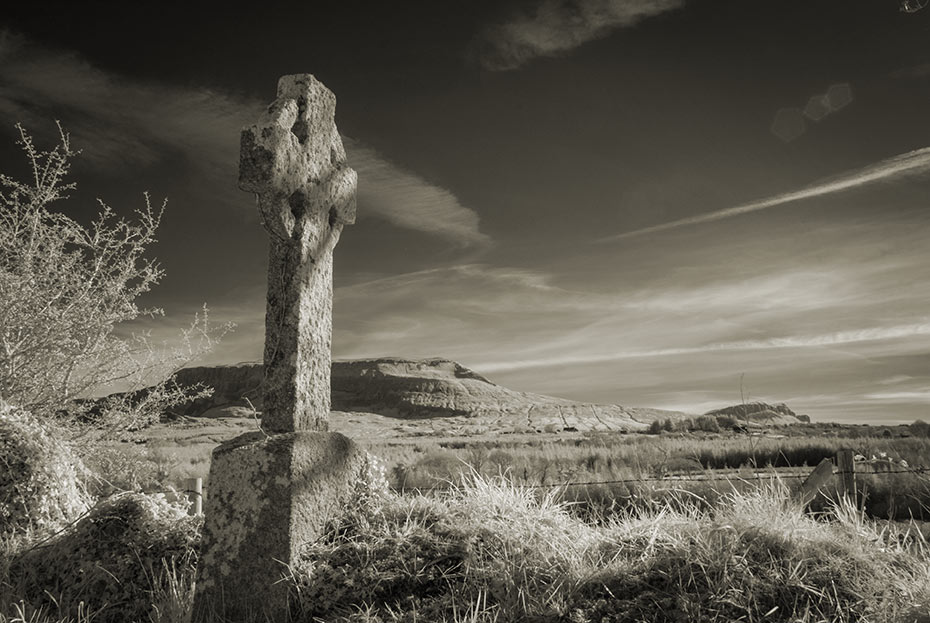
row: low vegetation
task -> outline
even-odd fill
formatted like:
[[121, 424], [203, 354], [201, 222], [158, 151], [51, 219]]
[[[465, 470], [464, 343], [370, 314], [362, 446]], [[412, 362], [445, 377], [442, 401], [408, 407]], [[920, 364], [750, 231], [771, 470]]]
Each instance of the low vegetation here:
[[[388, 623], [420, 621], [577, 623], [639, 621], [833, 621], [917, 622], [930, 615], [930, 561], [927, 541], [914, 526], [870, 521], [849, 504], [841, 503], [818, 515], [805, 512], [776, 478], [749, 492], [724, 494], [711, 509], [682, 496], [676, 502], [617, 513], [587, 522], [553, 494], [520, 487], [507, 481], [473, 476], [467, 483], [437, 495], [391, 493], [380, 488], [363, 504], [332, 523], [324, 538], [308, 547], [286, 580], [293, 588], [296, 622]], [[183, 621], [189, 612], [198, 523], [167, 503], [131, 493], [113, 499], [70, 529], [46, 541], [33, 536], [6, 547], [0, 567], [4, 617], [0, 621]]]
[[[849, 436], [849, 428], [814, 425], [794, 425], [775, 429], [765, 434], [669, 433], [654, 435], [602, 433], [564, 440], [544, 438], [538, 442], [476, 441], [373, 445], [370, 450], [385, 462], [392, 488], [400, 491], [444, 489], [475, 472], [488, 477], [503, 475], [523, 486], [545, 488], [559, 486], [563, 499], [600, 508], [614, 508], [664, 500], [683, 488], [710, 502], [732, 489], [750, 490], [758, 477], [779, 469], [788, 487], [798, 487], [813, 467], [843, 449], [851, 449], [862, 458], [857, 467], [858, 500], [869, 516], [882, 519], [930, 519], [930, 473], [923, 472], [930, 467], [930, 439], [923, 437]], [[828, 499], [821, 497], [814, 506], [821, 509]]]
[[23, 410], [7, 404], [0, 399], [0, 537], [38, 530], [55, 530], [75, 519], [87, 510], [91, 502], [85, 486], [87, 472], [81, 460], [61, 438], [55, 427]]
[[56, 617], [79, 617], [81, 612], [93, 615], [92, 620], [99, 623], [118, 623], [147, 620], [159, 610], [178, 609], [179, 605], [189, 607], [188, 603], [177, 604], [164, 599], [172, 582], [181, 579], [189, 588], [196, 563], [196, 545], [199, 539], [200, 518], [188, 517], [185, 507], [169, 503], [164, 496], [132, 493], [126, 493], [106, 498], [66, 530], [43, 538], [24, 539], [23, 545], [11, 552], [6, 563], [7, 605], [11, 599], [28, 612], [54, 612]]
[[[174, 610], [159, 607], [161, 595], [181, 595], [176, 589], [191, 582], [199, 527], [173, 495], [141, 493], [158, 475], [143, 476], [142, 463], [108, 458], [103, 441], [123, 432], [149, 426], [168, 408], [205, 394], [205, 387], [181, 387], [171, 379], [171, 373], [210, 349], [231, 326], [211, 327], [205, 309], [181, 335], [177, 346], [156, 346], [145, 332], [132, 334], [125, 324], [162, 311], [140, 307], [137, 300], [159, 282], [163, 273], [156, 261], [147, 256], [163, 211], [152, 207], [147, 194], [134, 219], [122, 218], [101, 201], [97, 215], [87, 224], [57, 208], [75, 186], [67, 179], [73, 152], [68, 134], [60, 129], [60, 143], [50, 150], [37, 149], [30, 135], [17, 124], [28, 173], [24, 182], [0, 172], [0, 613], [12, 612], [13, 622], [76, 618], [105, 622], [154, 619]], [[88, 398], [118, 388], [126, 390], [101, 401]], [[171, 489], [163, 479], [156, 488]]]
[[746, 620], [803, 621], [905, 621], [927, 606], [930, 588], [924, 539], [914, 532], [884, 529], [864, 521], [850, 506], [839, 505], [828, 515], [812, 518], [791, 502], [787, 491], [777, 480], [751, 493], [727, 495], [711, 512], [686, 502], [616, 515], [596, 525], [578, 519], [566, 504], [509, 483], [478, 477], [440, 497], [390, 496], [376, 515], [350, 516], [326, 540], [312, 547], [294, 573], [304, 620], [351, 621], [549, 621], [553, 622], [624, 621], [727, 621]]

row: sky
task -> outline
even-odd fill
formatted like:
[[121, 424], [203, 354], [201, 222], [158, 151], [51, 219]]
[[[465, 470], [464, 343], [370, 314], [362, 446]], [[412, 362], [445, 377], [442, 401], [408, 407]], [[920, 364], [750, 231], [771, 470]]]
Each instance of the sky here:
[[170, 341], [206, 302], [214, 322], [235, 322], [238, 328], [198, 364], [261, 360], [268, 242], [253, 198], [236, 187], [239, 132], [273, 100], [279, 75], [311, 72], [337, 95], [336, 121], [358, 180], [358, 222], [344, 231], [335, 253], [333, 358], [442, 357], [455, 360], [507, 387], [579, 400], [702, 412], [746, 400], [782, 402], [817, 421], [894, 423], [930, 417], [930, 10], [901, 13], [898, 0], [435, 0], [427, 2], [262, 3], [245, 12], [220, 3], [19, 3], [0, 16], [0, 173], [24, 173], [14, 125], [21, 122], [41, 147], [54, 146], [58, 119], [81, 153], [71, 171], [77, 188], [60, 208], [79, 216], [94, 213], [98, 197], [123, 214], [142, 206], [144, 190], [168, 202], [154, 254], [167, 273], [143, 302], [165, 309], [164, 316], [137, 326]]

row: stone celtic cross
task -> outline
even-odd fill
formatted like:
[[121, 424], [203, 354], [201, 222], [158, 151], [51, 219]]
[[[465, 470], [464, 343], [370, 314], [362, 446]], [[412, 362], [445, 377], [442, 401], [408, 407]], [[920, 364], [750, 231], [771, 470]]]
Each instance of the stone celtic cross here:
[[262, 430], [238, 436], [213, 449], [204, 509], [204, 524], [192, 617], [192, 622], [289, 620], [290, 590], [282, 578], [305, 546], [320, 537], [328, 521], [343, 512], [367, 463], [364, 452], [343, 435], [326, 431], [330, 405], [332, 309], [332, 254], [344, 224], [354, 222], [356, 173], [346, 165], [346, 154], [334, 122], [335, 96], [310, 74], [281, 77], [276, 99], [257, 123], [242, 130], [239, 188], [256, 194], [263, 223], [270, 236], [270, 245], [264, 362]]
[[355, 221], [357, 175], [347, 164], [344, 147], [334, 122], [335, 96], [310, 74], [283, 76], [279, 81], [277, 98], [258, 123], [243, 130], [241, 141], [239, 188], [256, 194], [263, 223], [270, 236], [265, 340], [262, 427], [268, 433], [326, 429], [330, 405], [332, 309], [332, 253], [344, 225]]

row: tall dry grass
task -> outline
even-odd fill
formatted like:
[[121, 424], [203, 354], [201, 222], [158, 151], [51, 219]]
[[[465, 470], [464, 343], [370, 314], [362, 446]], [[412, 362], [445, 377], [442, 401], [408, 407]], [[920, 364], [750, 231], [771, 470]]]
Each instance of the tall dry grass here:
[[[601, 507], [639, 506], [646, 500], [664, 501], [670, 489], [685, 488], [711, 501], [733, 488], [747, 490], [756, 485], [743, 479], [752, 479], [757, 469], [812, 468], [825, 458], [832, 458], [838, 450], [850, 448], [866, 457], [884, 454], [889, 458], [886, 464], [860, 466], [859, 470], [879, 469], [873, 476], [864, 472], [859, 476], [860, 498], [867, 513], [877, 518], [930, 520], [930, 474], [887, 474], [888, 467], [900, 472], [902, 459], [910, 469], [930, 468], [930, 438], [841, 437], [784, 437], [675, 434], [651, 435], [596, 434], [581, 438], [515, 444], [504, 439], [492, 441], [408, 444], [380, 444], [369, 448], [385, 462], [392, 487], [400, 492], [444, 488], [468, 478], [472, 470], [489, 478], [503, 474], [518, 484], [539, 487], [555, 486], [567, 483], [610, 483], [605, 485], [568, 486], [563, 489], [566, 501], [583, 501]], [[742, 470], [729, 481], [667, 484], [656, 481], [670, 474], [689, 474], [697, 478], [718, 478], [717, 470]], [[802, 470], [785, 483], [799, 485], [806, 472]]]
[[711, 509], [689, 503], [687, 494], [677, 502], [616, 516], [597, 525], [581, 520], [553, 495], [537, 496], [535, 492], [504, 481], [473, 475], [468, 483], [440, 496], [392, 496], [375, 517], [349, 518], [325, 541], [314, 545], [294, 571], [304, 621], [527, 621], [568, 623], [638, 621], [867, 621], [904, 623], [930, 614], [930, 570], [926, 541], [918, 533], [868, 521], [854, 508], [841, 505], [817, 519], [804, 513], [777, 479], [752, 492], [727, 494]]
[[[296, 623], [498, 622], [579, 623], [642, 621], [736, 621], [920, 623], [930, 622], [930, 547], [916, 524], [873, 520], [848, 501], [825, 502], [821, 512], [812, 514], [799, 507], [785, 482], [775, 479], [718, 489], [713, 497], [680, 487], [607, 510], [588, 503], [588, 513], [578, 512], [584, 501], [571, 502], [569, 492], [556, 488], [528, 488], [510, 478], [488, 477], [473, 470], [444, 491], [402, 495], [384, 492], [332, 523], [326, 537], [308, 547], [292, 571]], [[39, 535], [22, 535], [0, 543], [0, 623], [85, 623], [109, 620], [106, 610], [89, 610], [79, 602], [92, 603], [92, 596], [69, 592], [68, 602], [30, 607], [24, 603], [8, 564]], [[121, 585], [138, 587], [149, 605], [144, 623], [183, 623], [190, 615], [193, 569], [161, 564], [143, 578], [114, 578]]]

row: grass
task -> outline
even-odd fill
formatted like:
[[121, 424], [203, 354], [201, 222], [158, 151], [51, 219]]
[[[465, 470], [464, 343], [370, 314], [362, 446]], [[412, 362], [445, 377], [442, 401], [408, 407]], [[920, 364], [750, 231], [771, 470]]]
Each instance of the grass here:
[[355, 518], [339, 526], [330, 539], [315, 546], [295, 572], [305, 620], [386, 622], [460, 620], [584, 623], [590, 621], [911, 621], [928, 612], [930, 581], [926, 542], [921, 535], [865, 520], [854, 508], [840, 505], [829, 515], [813, 518], [794, 504], [783, 485], [776, 480], [751, 493], [731, 493], [712, 509], [682, 501], [592, 523], [581, 520], [551, 494], [537, 498], [532, 490], [476, 476], [469, 484], [438, 497], [410, 496], [390, 498], [377, 517]]
[[[860, 436], [765, 437], [706, 435], [599, 435], [526, 444], [456, 442], [374, 447], [375, 452], [388, 458], [393, 486], [405, 477], [404, 493], [385, 493], [379, 505], [352, 512], [332, 525], [327, 537], [310, 547], [291, 573], [299, 623], [504, 622], [569, 623], [647, 621], [930, 622], [930, 549], [918, 523], [886, 520], [926, 517], [930, 480], [909, 474], [859, 474], [860, 502], [853, 506], [829, 491], [812, 504], [813, 513], [798, 508], [791, 491], [798, 481], [749, 478], [757, 465], [810, 465], [846, 446], [865, 456], [885, 452], [896, 466], [902, 458], [915, 468], [930, 460], [928, 439]], [[24, 590], [10, 563], [42, 535], [22, 534], [0, 543], [0, 623], [85, 623], [115, 620], [94, 597], [55, 583], [47, 600]], [[192, 603], [193, 568], [155, 559], [144, 574], [114, 578], [108, 590], [141, 590], [146, 623], [187, 623]], [[190, 468], [163, 448], [140, 453], [118, 449], [98, 454], [92, 464], [103, 478], [98, 493], [104, 496], [111, 488], [158, 492]], [[656, 477], [675, 472], [707, 476], [713, 467], [737, 467], [748, 478], [715, 482], [679, 480], [578, 487], [538, 486], [564, 482]], [[108, 545], [95, 564], [108, 570]], [[51, 574], [58, 563], [50, 559], [37, 562]], [[175, 551], [174, 561], [191, 559]]]
[[169, 503], [162, 496], [133, 493], [123, 493], [100, 501], [86, 515], [64, 529], [53, 533], [28, 532], [5, 538], [0, 551], [0, 612], [15, 609], [8, 619], [69, 620], [91, 619], [99, 623], [116, 623], [143, 619], [158, 622], [180, 621], [190, 609], [190, 588], [193, 581], [201, 525], [200, 518], [189, 517], [182, 508]]
[[768, 467], [815, 466], [824, 458], [833, 457], [839, 449], [850, 448], [865, 456], [884, 452], [894, 459], [906, 459], [912, 467], [930, 467], [930, 438], [845, 437], [790, 437], [781, 435], [786, 429], [775, 429], [772, 436], [704, 434], [623, 435], [612, 433], [591, 434], [582, 438], [559, 439], [543, 438], [537, 443], [509, 443], [505, 440], [443, 443], [425, 441], [414, 446], [407, 444], [374, 444], [369, 448], [384, 460], [397, 479], [405, 475], [410, 482], [420, 474], [428, 478], [431, 470], [446, 478], [449, 474], [439, 474], [441, 469], [463, 464], [480, 471], [502, 467], [509, 469], [512, 476], [533, 484], [547, 484], [566, 474], [618, 476], [656, 476], [671, 472], [738, 468], [753, 465], [760, 468]]
[[[801, 510], [781, 481], [773, 479], [752, 490], [722, 493], [712, 506], [681, 492], [677, 500], [616, 512], [595, 522], [585, 520], [553, 490], [542, 492], [506, 480], [473, 474], [464, 482], [436, 495], [384, 493], [376, 504], [355, 510], [331, 523], [325, 538], [312, 545], [292, 568], [296, 623], [505, 622], [567, 623], [715, 621], [851, 622], [902, 623], [930, 621], [930, 545], [913, 526], [871, 521], [853, 506], [842, 502], [815, 516]], [[79, 610], [74, 595], [70, 603], [33, 610], [20, 604], [9, 588], [16, 585], [3, 563], [31, 541], [28, 534], [0, 549], [0, 586], [4, 586], [0, 623], [86, 623], [107, 613]], [[144, 592], [153, 605], [148, 620], [159, 623], [180, 623], [190, 615], [191, 574], [168, 565]]]
[[[912, 468], [930, 468], [930, 439], [914, 437], [905, 438], [832, 436], [783, 436], [817, 428], [792, 426], [775, 430], [773, 436], [701, 434], [624, 435], [601, 433], [573, 439], [544, 439], [537, 443], [470, 442], [372, 445], [369, 450], [385, 462], [392, 487], [399, 491], [440, 489], [466, 478], [473, 471], [488, 477], [504, 474], [518, 484], [543, 487], [568, 483], [609, 482], [613, 484], [562, 488], [564, 499], [603, 506], [640, 505], [644, 499], [666, 499], [669, 487], [685, 488], [706, 499], [713, 499], [735, 487], [749, 489], [740, 479], [752, 478], [757, 469], [780, 468], [812, 468], [825, 458], [832, 458], [839, 449], [850, 448], [866, 457], [886, 453], [888, 462], [859, 467], [858, 484], [866, 513], [877, 518], [930, 520], [930, 474], [866, 474], [864, 470], [891, 467], [898, 471], [902, 459]], [[741, 470], [732, 480], [715, 483], [677, 481], [673, 485], [655, 481], [671, 474], [689, 474], [696, 478], [717, 477], [718, 469]], [[798, 486], [800, 478], [785, 482]], [[806, 469], [794, 473], [804, 477]]]
[[[726, 433], [678, 432], [655, 435], [606, 433], [546, 435], [515, 440], [505, 436], [437, 441], [429, 438], [362, 444], [385, 463], [391, 484], [397, 491], [424, 490], [458, 481], [473, 470], [488, 477], [504, 474], [517, 483], [532, 486], [546, 486], [574, 482], [595, 482], [660, 478], [668, 474], [716, 475], [712, 470], [741, 470], [745, 479], [755, 468], [812, 468], [824, 458], [833, 457], [839, 449], [850, 448], [866, 457], [884, 453], [897, 464], [903, 458], [911, 468], [930, 467], [930, 440], [912, 425], [895, 427], [840, 425], [821, 423], [759, 429], [755, 435]], [[165, 481], [181, 489], [184, 478], [201, 476], [208, 492], [209, 450], [216, 442], [206, 443], [172, 443], [170, 430], [162, 430], [145, 446], [119, 444], [88, 459], [117, 489], [158, 490]], [[860, 499], [864, 499], [866, 512], [877, 518], [930, 520], [930, 476], [898, 475], [860, 476]], [[623, 504], [645, 498], [665, 498], [668, 484], [642, 483], [638, 484], [566, 488], [566, 500], [586, 500], [600, 505]], [[686, 485], [705, 498], [730, 489], [729, 483], [719, 485]], [[233, 434], [241, 429], [232, 427], [226, 434]], [[96, 488], [106, 489], [106, 481]]]

